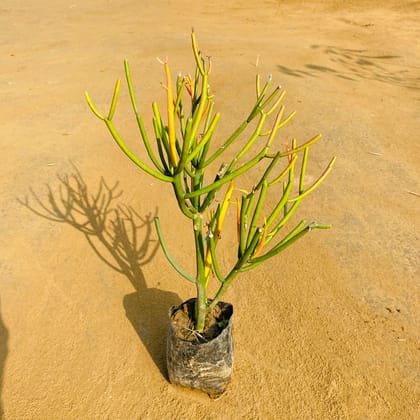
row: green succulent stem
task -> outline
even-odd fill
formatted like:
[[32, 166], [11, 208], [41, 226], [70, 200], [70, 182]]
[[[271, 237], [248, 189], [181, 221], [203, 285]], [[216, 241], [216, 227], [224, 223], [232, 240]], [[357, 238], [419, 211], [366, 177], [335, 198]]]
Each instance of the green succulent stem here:
[[252, 159], [246, 163], [236, 170], [230, 173], [225, 175], [220, 179], [207, 186], [197, 190], [191, 192], [185, 195], [185, 197], [190, 198], [196, 196], [200, 196], [207, 193], [218, 189], [225, 184], [243, 174], [260, 162], [263, 158], [267, 157], [267, 149], [265, 148]]
[[[126, 79], [128, 87], [130, 99], [140, 133], [148, 155], [155, 166], [161, 173], [167, 173], [167, 165], [165, 160], [160, 155], [161, 163], [157, 158], [154, 153], [148, 137], [147, 132], [145, 128], [143, 120], [139, 112], [133, 86], [129, 65], [128, 61], [124, 59], [124, 64]], [[114, 112], [116, 107], [117, 102], [115, 97], [115, 104], [113, 99], [113, 104]]]
[[222, 284], [217, 291], [214, 298], [209, 306], [210, 310], [214, 308], [227, 291], [232, 282], [240, 272], [243, 266], [251, 255], [255, 249], [261, 237], [262, 231], [258, 231], [254, 236], [252, 241], [245, 251], [243, 255], [238, 260], [232, 269], [226, 277]]
[[160, 221], [158, 217], [155, 217], [154, 220], [155, 226], [158, 236], [159, 241], [163, 251], [166, 257], [176, 271], [181, 275], [187, 280], [193, 283], [196, 283], [196, 279], [183, 270], [173, 258], [170, 253], [167, 246], [163, 236], [160, 224]]

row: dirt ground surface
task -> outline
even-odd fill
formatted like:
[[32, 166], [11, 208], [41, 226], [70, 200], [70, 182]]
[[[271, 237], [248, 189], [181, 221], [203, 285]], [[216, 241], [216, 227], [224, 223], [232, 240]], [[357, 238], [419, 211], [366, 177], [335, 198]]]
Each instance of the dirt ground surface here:
[[[420, 78], [420, 1], [185, 1], [92, 0], [87, 2], [56, 0], [2, 0], [0, 7], [1, 164], [0, 287], [0, 410], [7, 419], [419, 419], [419, 350], [420, 184], [419, 180]], [[202, 51], [213, 58], [211, 86], [221, 118], [216, 137], [221, 141], [245, 118], [254, 99], [255, 62], [263, 79], [270, 75], [287, 90], [286, 109], [298, 115], [279, 135], [279, 145], [294, 136], [301, 143], [321, 131], [324, 139], [312, 148], [309, 172], [315, 178], [335, 154], [338, 160], [328, 180], [303, 204], [296, 217], [332, 224], [331, 231], [315, 231], [274, 259], [239, 278], [224, 299], [234, 304], [235, 368], [231, 384], [223, 398], [213, 402], [205, 394], [169, 384], [164, 360], [168, 308], [194, 295], [194, 287], [174, 273], [158, 245], [151, 217], [158, 213], [171, 253], [188, 271], [193, 269], [190, 226], [179, 214], [170, 188], [141, 172], [117, 148], [104, 126], [88, 109], [83, 95], [87, 89], [98, 107], [106, 113], [116, 78], [124, 78], [123, 58], [129, 59], [142, 114], [151, 130], [151, 101], [164, 102], [163, 71], [156, 57], [169, 60], [174, 74], [194, 70], [189, 37], [193, 25]], [[134, 151], [144, 157], [124, 82], [115, 122]], [[104, 229], [74, 223], [93, 211], [93, 200], [82, 201], [96, 194], [99, 200], [111, 201]], [[225, 250], [220, 260], [227, 263], [235, 242], [234, 207], [228, 211], [232, 221], [224, 236]], [[79, 194], [85, 214], [77, 214], [76, 203], [70, 202], [60, 217], [53, 203]]]

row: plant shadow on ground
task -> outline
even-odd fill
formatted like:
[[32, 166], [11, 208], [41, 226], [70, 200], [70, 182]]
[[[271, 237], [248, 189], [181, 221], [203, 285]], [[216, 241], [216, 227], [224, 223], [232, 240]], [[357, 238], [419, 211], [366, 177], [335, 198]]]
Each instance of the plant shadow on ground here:
[[167, 320], [170, 306], [181, 304], [181, 300], [177, 294], [160, 290], [156, 288], [148, 288], [141, 267], [150, 262], [157, 252], [159, 245], [158, 241], [151, 239], [154, 215], [149, 214], [144, 217], [139, 216], [133, 208], [115, 203], [123, 192], [118, 187], [118, 181], [110, 188], [102, 177], [95, 193], [90, 192], [79, 171], [75, 166], [72, 175], [58, 175], [59, 185], [58, 191], [54, 193], [52, 188], [47, 184], [48, 196], [43, 202], [31, 188], [32, 203], [28, 197], [18, 201], [37, 215], [52, 221], [68, 224], [82, 233], [99, 259], [116, 271], [124, 275], [129, 279], [136, 291], [124, 297], [123, 303], [126, 315], [158, 368], [164, 377], [168, 379], [165, 358]]
[[296, 77], [317, 77], [321, 74], [326, 74], [336, 77], [352, 81], [357, 81], [363, 79], [374, 80], [415, 90], [420, 90], [420, 78], [418, 75], [418, 69], [413, 66], [402, 65], [401, 57], [397, 55], [390, 55], [376, 54], [364, 49], [351, 49], [328, 45], [311, 45], [310, 48], [318, 50], [319, 54], [327, 56], [332, 66], [325, 66], [314, 64], [306, 64], [303, 69], [290, 68], [285, 66], [279, 65], [277, 67], [279, 71], [285, 74]]
[[0, 303], [0, 419], [4, 418], [3, 406], [1, 397], [2, 393], [3, 375], [5, 363], [8, 353], [8, 338], [9, 334], [7, 329], [2, 319], [1, 314], [1, 300]]

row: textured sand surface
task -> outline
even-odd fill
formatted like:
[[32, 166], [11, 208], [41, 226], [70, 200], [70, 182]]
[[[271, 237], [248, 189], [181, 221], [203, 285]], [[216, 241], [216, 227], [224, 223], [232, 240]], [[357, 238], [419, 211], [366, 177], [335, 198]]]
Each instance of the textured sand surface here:
[[[419, 170], [420, 93], [419, 2], [403, 1], [184, 1], [91, 0], [87, 2], [55, 0], [2, 0], [0, 7], [1, 224], [0, 231], [0, 410], [7, 419], [419, 419], [419, 341], [420, 193]], [[321, 131], [325, 139], [312, 149], [309, 172], [315, 177], [335, 154], [338, 162], [328, 180], [301, 208], [298, 217], [333, 224], [331, 231], [315, 231], [269, 263], [239, 278], [225, 298], [234, 304], [235, 372], [227, 393], [216, 402], [201, 393], [171, 386], [167, 381], [164, 361], [167, 308], [192, 296], [195, 288], [174, 273], [157, 244], [150, 218], [157, 212], [173, 255], [188, 270], [193, 269], [189, 224], [178, 215], [170, 189], [142, 173], [121, 154], [100, 121], [88, 109], [83, 96], [87, 89], [100, 109], [106, 109], [116, 78], [123, 78], [123, 58], [129, 59], [144, 117], [150, 129], [152, 100], [164, 101], [162, 68], [155, 57], [168, 58], [174, 72], [193, 70], [189, 36], [193, 25], [201, 47], [213, 60], [212, 88], [222, 117], [218, 134], [223, 139], [246, 114], [253, 99], [256, 56], [262, 77], [270, 75], [288, 91], [285, 106], [299, 113], [279, 137], [279, 143], [293, 136], [302, 142]], [[107, 217], [121, 217], [136, 224], [136, 242], [108, 224], [102, 236], [89, 235], [81, 228], [39, 217], [18, 201], [29, 197], [29, 206], [51, 209], [52, 200], [73, 191], [96, 195], [102, 180], [111, 188], [118, 181], [111, 207], [121, 209]], [[124, 86], [115, 120], [132, 148], [143, 155]], [[223, 237], [227, 251], [235, 242], [234, 225]], [[63, 185], [76, 168], [84, 184]], [[133, 207], [137, 214], [123, 214], [124, 205]], [[101, 197], [110, 198], [110, 191], [103, 187]]]

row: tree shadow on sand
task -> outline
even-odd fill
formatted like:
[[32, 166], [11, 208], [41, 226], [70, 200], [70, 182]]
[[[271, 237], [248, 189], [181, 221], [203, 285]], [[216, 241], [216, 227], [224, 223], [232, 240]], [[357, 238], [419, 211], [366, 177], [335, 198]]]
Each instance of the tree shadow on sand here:
[[2, 319], [1, 314], [1, 300], [0, 303], [0, 419], [3, 419], [4, 414], [1, 396], [2, 394], [3, 375], [5, 363], [8, 353], [8, 338], [9, 334], [7, 329]]
[[110, 188], [102, 177], [96, 192], [91, 194], [79, 171], [74, 166], [74, 172], [70, 175], [58, 175], [59, 185], [58, 191], [54, 193], [51, 187], [47, 184], [47, 200], [41, 200], [31, 188], [32, 203], [27, 196], [21, 203], [34, 213], [49, 220], [70, 225], [82, 233], [97, 256], [106, 264], [129, 279], [136, 291], [124, 297], [123, 303], [126, 315], [161, 373], [167, 379], [165, 355], [166, 330], [169, 306], [181, 304], [179, 296], [171, 292], [167, 292], [154, 288], [148, 288], [141, 267], [150, 262], [157, 252], [159, 245], [158, 241], [151, 239], [154, 215], [149, 214], [144, 217], [139, 216], [133, 208], [115, 203], [122, 194], [117, 182]]
[[400, 56], [376, 53], [365, 49], [352, 49], [331, 45], [318, 45], [314, 44], [309, 47], [317, 51], [320, 56], [328, 57], [329, 65], [319, 65], [311, 63], [306, 64], [303, 68], [292, 68], [281, 65], [277, 66], [278, 70], [285, 74], [296, 77], [316, 77], [322, 74], [352, 81], [364, 79], [373, 80], [414, 90], [420, 90], [420, 80], [417, 67], [406, 65]]

